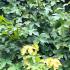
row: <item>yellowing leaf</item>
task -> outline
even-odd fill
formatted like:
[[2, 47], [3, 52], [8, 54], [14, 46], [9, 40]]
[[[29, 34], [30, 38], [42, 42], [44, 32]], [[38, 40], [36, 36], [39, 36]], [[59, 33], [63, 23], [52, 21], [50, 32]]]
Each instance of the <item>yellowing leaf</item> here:
[[36, 44], [32, 44], [34, 45], [28, 45], [22, 46], [24, 47], [20, 49], [22, 50], [19, 51], [21, 51], [21, 55], [29, 54], [30, 55], [36, 55], [38, 50], [39, 50], [39, 46]]
[[48, 58], [46, 59], [47, 65], [49, 68], [53, 67], [55, 69], [53, 70], [57, 70], [59, 67], [60, 66], [62, 65], [58, 59], [56, 58]]

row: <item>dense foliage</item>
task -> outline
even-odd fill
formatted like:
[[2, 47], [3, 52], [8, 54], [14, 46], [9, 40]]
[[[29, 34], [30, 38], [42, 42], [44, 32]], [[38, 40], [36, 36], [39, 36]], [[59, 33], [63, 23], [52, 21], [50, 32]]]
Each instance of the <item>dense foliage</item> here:
[[[57, 65], [57, 69], [59, 64], [60, 65], [63, 67], [59, 67], [59, 69], [57, 70], [70, 70], [70, 37], [70, 2], [67, 2], [69, 0], [66, 0], [66, 2], [65, 4], [65, 0], [0, 0], [0, 70], [26, 70], [26, 68], [29, 68], [27, 70], [49, 70], [49, 68], [47, 64], [47, 68], [41, 61], [42, 59], [44, 62], [46, 58], [48, 63], [48, 59], [54, 60], [51, 62], [57, 61], [54, 63]], [[29, 45], [35, 45], [30, 47], [28, 51], [24, 50], [23, 50], [26, 46], [25, 45], [31, 46]], [[26, 61], [28, 61], [32, 66], [26, 65], [25, 62], [25, 58], [27, 59]], [[51, 70], [53, 69], [56, 70], [55, 66], [53, 63], [52, 66]], [[25, 52], [25, 51], [27, 52], [24, 57], [24, 55], [23, 56], [21, 50], [23, 51], [23, 55]], [[57, 64], [56, 62], [58, 62], [58, 64]], [[35, 47], [36, 46], [38, 47]], [[36, 48], [33, 48], [34, 47]], [[34, 54], [36, 55], [33, 55]]]

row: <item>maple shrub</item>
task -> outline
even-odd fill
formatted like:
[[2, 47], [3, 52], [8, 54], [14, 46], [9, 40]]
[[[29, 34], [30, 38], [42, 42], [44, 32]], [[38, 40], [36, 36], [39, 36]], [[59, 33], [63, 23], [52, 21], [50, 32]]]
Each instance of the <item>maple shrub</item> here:
[[70, 1], [66, 0], [0, 0], [0, 70], [70, 70]]

